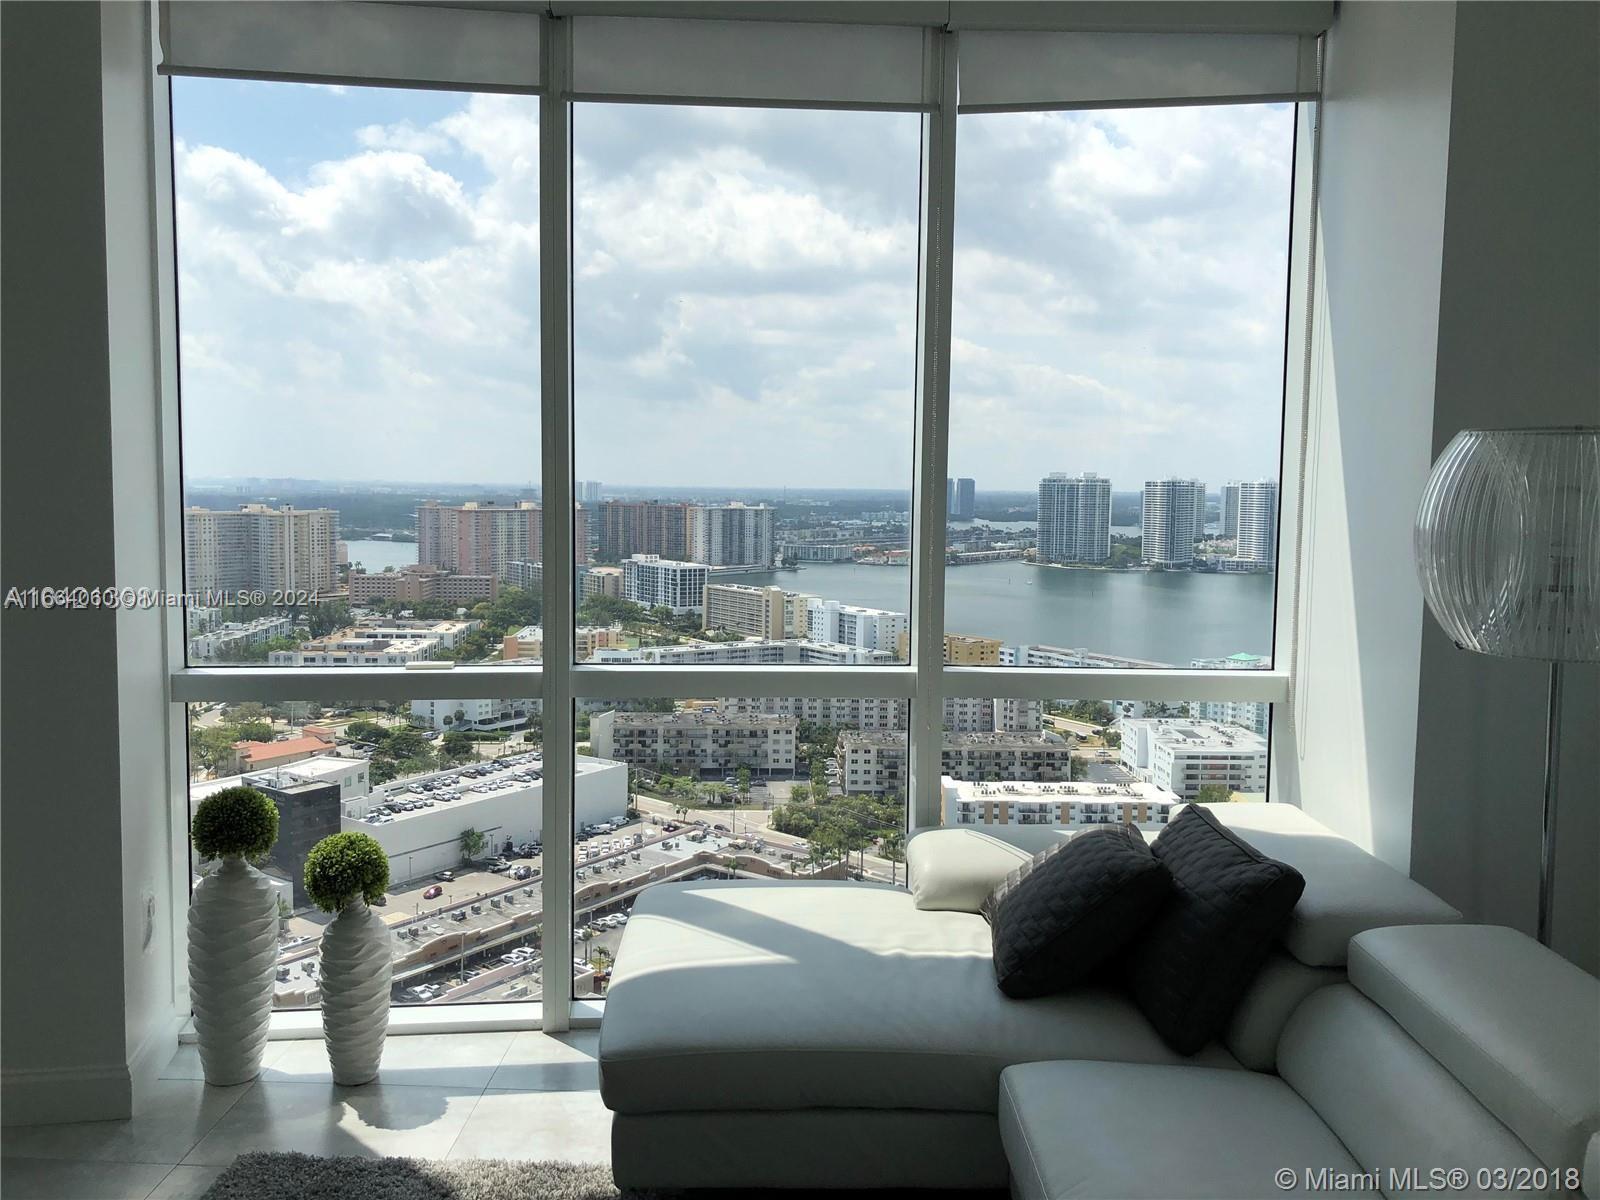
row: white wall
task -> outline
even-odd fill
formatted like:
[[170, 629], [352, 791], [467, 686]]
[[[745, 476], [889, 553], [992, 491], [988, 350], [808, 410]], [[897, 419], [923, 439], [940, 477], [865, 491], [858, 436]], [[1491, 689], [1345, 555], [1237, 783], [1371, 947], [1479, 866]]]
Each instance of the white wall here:
[[[1600, 8], [1593, 4], [1471, 3], [1458, 7], [1432, 449], [1436, 454], [1462, 427], [1600, 423]], [[1489, 658], [1455, 649], [1429, 616], [1423, 626], [1412, 857], [1413, 875], [1475, 919], [1535, 929], [1547, 683], [1545, 664]], [[1554, 945], [1590, 971], [1600, 971], [1600, 684], [1600, 666], [1567, 667]]]
[[1327, 39], [1322, 135], [1320, 254], [1306, 484], [1298, 647], [1293, 700], [1275, 723], [1277, 793], [1403, 870], [1409, 867], [1422, 606], [1411, 568], [1411, 518], [1430, 464], [1455, 4], [1345, 3]]

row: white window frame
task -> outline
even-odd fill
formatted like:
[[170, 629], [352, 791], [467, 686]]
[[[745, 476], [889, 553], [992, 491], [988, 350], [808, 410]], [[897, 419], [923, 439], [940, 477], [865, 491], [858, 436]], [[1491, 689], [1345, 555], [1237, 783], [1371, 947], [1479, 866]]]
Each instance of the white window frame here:
[[[933, 29], [928, 36], [922, 140], [910, 664], [872, 667], [734, 667], [574, 664], [569, 653], [538, 664], [439, 669], [223, 668], [187, 666], [183, 612], [173, 607], [167, 613], [169, 732], [173, 814], [187, 813], [187, 704], [197, 702], [459, 699], [540, 695], [544, 702], [544, 829], [569, 833], [545, 838], [547, 879], [570, 879], [573, 866], [573, 701], [586, 698], [767, 696], [888, 697], [911, 701], [908, 822], [911, 831], [940, 823], [940, 756], [944, 698], [986, 695], [1034, 699], [1260, 700], [1287, 718], [1297, 609], [1306, 378], [1302, 368], [1311, 282], [1316, 105], [1299, 104], [1289, 275], [1273, 669], [1263, 671], [1129, 670], [948, 666], [943, 662], [945, 489], [948, 461], [953, 224], [955, 196], [957, 32]], [[570, 21], [545, 16], [541, 41], [540, 140], [541, 452], [545, 560], [542, 595], [546, 647], [572, 646], [574, 593], [571, 326], [571, 171]], [[151, 172], [157, 218], [152, 237], [159, 292], [162, 485], [167, 590], [183, 591], [176, 288], [170, 90], [153, 68], [160, 54], [152, 31]], [[571, 997], [570, 978], [563, 973], [539, 1003], [469, 1005], [396, 1016], [397, 1030], [539, 1028], [554, 1032], [598, 1021], [603, 1004]], [[572, 888], [545, 897], [544, 926], [571, 928]], [[275, 1018], [275, 1036], [314, 1036], [314, 1023], [299, 1013]], [[1271, 749], [1290, 746], [1274, 721]], [[181, 945], [182, 906], [174, 906], [177, 941]], [[175, 985], [185, 987], [180, 955]]]

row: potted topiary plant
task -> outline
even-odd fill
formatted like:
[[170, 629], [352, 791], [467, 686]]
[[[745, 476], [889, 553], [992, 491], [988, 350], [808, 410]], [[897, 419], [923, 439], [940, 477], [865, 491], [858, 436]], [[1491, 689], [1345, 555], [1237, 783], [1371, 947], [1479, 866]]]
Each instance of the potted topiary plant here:
[[347, 832], [324, 837], [311, 851], [304, 870], [305, 891], [320, 909], [337, 914], [322, 935], [320, 947], [320, 980], [324, 1034], [335, 1083], [347, 1086], [363, 1085], [377, 1075], [388, 1023], [392, 962], [387, 928], [369, 905], [382, 897], [390, 879], [388, 859], [378, 841], [363, 833]]
[[258, 1076], [268, 1034], [274, 994], [279, 922], [279, 893], [273, 882], [249, 864], [264, 859], [276, 842], [280, 813], [269, 797], [250, 787], [229, 787], [206, 798], [196, 807], [191, 827], [192, 846], [202, 859], [221, 861], [217, 868], [203, 877], [192, 893], [188, 919], [189, 985], [199, 1051], [207, 1083], [220, 1086], [238, 1084]]

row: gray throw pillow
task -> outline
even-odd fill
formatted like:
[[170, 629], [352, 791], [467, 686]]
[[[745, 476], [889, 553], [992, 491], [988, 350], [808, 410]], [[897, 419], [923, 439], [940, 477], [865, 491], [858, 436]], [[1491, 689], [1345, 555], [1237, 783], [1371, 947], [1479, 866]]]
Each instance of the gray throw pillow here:
[[1168, 874], [1134, 825], [1122, 825], [1090, 830], [1042, 853], [1008, 875], [985, 900], [982, 911], [991, 926], [993, 964], [999, 989], [1012, 998], [1037, 997], [1061, 991], [1080, 983], [1127, 946], [1164, 905], [1171, 885]]

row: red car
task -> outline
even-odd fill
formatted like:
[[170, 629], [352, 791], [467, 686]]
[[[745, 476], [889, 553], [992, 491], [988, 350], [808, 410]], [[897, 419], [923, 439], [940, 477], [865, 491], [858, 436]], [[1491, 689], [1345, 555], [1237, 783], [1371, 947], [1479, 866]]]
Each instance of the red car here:
[[423, 899], [429, 900], [437, 898], [442, 895], [442, 887], [438, 885], [434, 885], [427, 888], [423, 894]]

